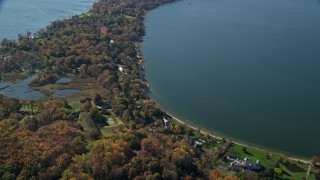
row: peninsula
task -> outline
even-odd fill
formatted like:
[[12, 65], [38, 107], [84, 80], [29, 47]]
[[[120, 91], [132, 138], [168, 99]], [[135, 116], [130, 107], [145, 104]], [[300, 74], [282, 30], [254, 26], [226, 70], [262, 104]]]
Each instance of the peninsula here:
[[[143, 22], [146, 13], [164, 4], [176, 2], [172, 0], [101, 0], [92, 6], [90, 11], [67, 19], [55, 21], [47, 27], [34, 34], [19, 35], [18, 40], [3, 39], [0, 47], [1, 81], [7, 82], [30, 78], [29, 87], [42, 95], [37, 98], [29, 99], [0, 96], [0, 179], [167, 179], [256, 179], [260, 178], [271, 179], [318, 179], [320, 175], [320, 158], [316, 156], [310, 161], [305, 161], [251, 147], [220, 137], [214, 136], [177, 119], [162, 110], [148, 95], [148, 84], [144, 78], [144, 60], [140, 45], [145, 34], [145, 28]], [[3, 88], [0, 83], [0, 89], [16, 91], [11, 84]], [[58, 91], [77, 90], [71, 93], [54, 94]]]

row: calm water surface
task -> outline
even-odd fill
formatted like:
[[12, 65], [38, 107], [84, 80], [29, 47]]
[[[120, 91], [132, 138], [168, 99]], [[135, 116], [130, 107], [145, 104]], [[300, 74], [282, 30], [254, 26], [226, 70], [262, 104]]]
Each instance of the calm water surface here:
[[[81, 14], [89, 10], [92, 5], [97, 0], [54, 0], [56, 1], [48, 0], [0, 0], [0, 41], [4, 38], [11, 39], [16, 39], [18, 34], [26, 34], [28, 30], [33, 33], [37, 31], [40, 28], [44, 28], [52, 22], [57, 19], [69, 18], [73, 15]], [[18, 83], [5, 82], [0, 84], [0, 88], [8, 86], [10, 87], [0, 90], [0, 94], [10, 97], [18, 98], [22, 100], [39, 99], [44, 97], [43, 93], [31, 89], [28, 85], [33, 77], [30, 77]], [[74, 94], [79, 92], [80, 90], [68, 89], [53, 90], [53, 96], [59, 97]], [[66, 83], [70, 82], [70, 78], [62, 78], [56, 82], [59, 83]]]
[[[7, 97], [16, 98], [20, 100], [30, 100], [41, 99], [45, 97], [45, 96], [46, 95], [39, 91], [32, 89], [29, 85], [32, 80], [33, 76], [29, 76], [29, 77], [19, 82], [14, 83], [12, 82], [1, 82], [0, 85], [0, 94], [1, 94]], [[80, 90], [74, 89], [55, 89], [53, 90], [52, 91], [52, 96], [57, 97], [62, 97], [78, 93], [80, 92]], [[67, 77], [63, 77], [56, 81], [57, 84], [66, 83], [70, 83], [71, 79]]]
[[161, 7], [149, 13], [145, 20], [147, 33], [143, 46], [147, 78], [151, 85], [152, 96], [164, 109], [178, 117], [189, 121], [201, 127], [241, 141], [294, 155], [308, 158], [316, 154], [320, 154], [320, 11], [320, 4], [318, 0], [186, 0]]
[[40, 28], [44, 28], [48, 25], [53, 21], [57, 19], [61, 19], [71, 17], [69, 16], [80, 14], [89, 10], [91, 6], [96, 0], [31, 0], [0, 0], [0, 39], [6, 38], [11, 39], [16, 39], [18, 34], [26, 34], [27, 31], [34, 33]]
[[30, 86], [29, 88], [29, 84], [32, 80], [32, 76], [31, 76], [21, 81], [16, 83], [8, 82], [1, 82], [0, 84], [0, 88], [5, 88], [0, 90], [0, 94], [1, 94], [7, 97], [16, 98], [20, 100], [29, 100], [40, 99], [44, 97], [44, 94], [38, 91], [33, 90]]

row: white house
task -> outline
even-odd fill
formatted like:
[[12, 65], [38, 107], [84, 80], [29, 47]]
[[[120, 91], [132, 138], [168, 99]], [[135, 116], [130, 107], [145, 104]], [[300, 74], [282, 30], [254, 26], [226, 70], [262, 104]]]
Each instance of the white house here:
[[163, 118], [164, 124], [166, 126], [168, 126], [170, 123], [170, 121], [165, 118]]
[[194, 142], [196, 147], [197, 145], [201, 146], [207, 141], [205, 141], [202, 139], [198, 139]]

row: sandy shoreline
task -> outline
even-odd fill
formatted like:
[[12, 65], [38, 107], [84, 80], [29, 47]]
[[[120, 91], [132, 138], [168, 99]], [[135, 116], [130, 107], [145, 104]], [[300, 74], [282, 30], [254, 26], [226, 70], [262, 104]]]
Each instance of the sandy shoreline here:
[[[231, 138], [233, 144], [244, 146], [253, 148], [267, 153], [276, 154], [281, 156], [285, 156], [285, 154], [273, 151], [272, 151], [252, 145], [250, 145], [236, 141], [235, 141], [232, 139]], [[148, 82], [146, 78], [145, 77], [144, 56], [143, 58], [142, 43], [144, 42], [139, 42], [138, 45], [139, 52], [140, 52], [142, 57], [141, 59], [143, 60], [141, 64], [140, 64], [142, 68], [142, 72], [143, 82], [150, 91], [150, 87]], [[181, 124], [187, 124], [185, 123], [189, 121], [184, 121], [178, 118], [172, 114], [166, 111], [155, 101], [150, 97], [160, 108], [160, 109], [168, 115], [175, 119], [175, 120]], [[219, 135], [218, 136], [216, 132], [215, 134], [200, 129], [200, 131], [203, 134], [208, 134], [212, 137], [216, 139], [221, 140], [225, 137]], [[287, 156], [288, 159], [296, 161], [299, 161], [306, 164], [311, 164], [311, 161], [309, 160], [299, 158], [291, 157]], [[188, 127], [189, 127], [195, 130], [199, 130], [199, 128], [195, 127], [195, 125], [190, 125], [192, 124], [187, 123]]]
[[[257, 147], [257, 146], [253, 144], [253, 145], [247, 143], [243, 143], [238, 141], [231, 138], [233, 144], [239, 145], [242, 146], [250, 147], [257, 150], [268, 153], [273, 154], [274, 154], [285, 157], [290, 160], [297, 161], [307, 164], [311, 165], [311, 162], [312, 161], [301, 158], [286, 155], [285, 152], [278, 152], [275, 150], [269, 150], [265, 148]], [[175, 120], [181, 124], [187, 124], [188, 126], [189, 127], [195, 130], [199, 130], [199, 126], [198, 128], [197, 125], [188, 123], [190, 121], [186, 120], [183, 120], [178, 118], [172, 114], [163, 109], [160, 104], [150, 97], [159, 107], [160, 109], [168, 115], [175, 119]], [[147, 85], [147, 89], [150, 90], [150, 87], [148, 82], [145, 76], [145, 69], [144, 64], [145, 60], [143, 55], [142, 46], [144, 39], [143, 40], [143, 41], [138, 43], [139, 47], [138, 45], [139, 53], [140, 51], [142, 57], [141, 59], [143, 60], [141, 65], [142, 67], [143, 84]], [[212, 137], [218, 140], [225, 138], [217, 133], [213, 132], [214, 133], [207, 131], [209, 130], [204, 130], [200, 129], [200, 132], [203, 134], [208, 134]]]
[[[265, 149], [250, 145], [236, 141], [234, 141], [231, 139], [233, 144], [239, 145], [242, 146], [250, 147], [263, 152], [274, 154], [276, 154], [284, 157], [285, 155], [281, 153], [267, 150], [268, 149]], [[308, 160], [307, 160], [299, 158], [291, 157], [287, 156], [287, 158], [290, 160], [297, 161], [307, 164], [311, 165], [310, 164], [312, 163]], [[199, 131], [203, 134], [208, 134], [212, 137], [219, 140], [222, 140], [224, 137], [210, 133], [206, 131], [202, 130]], [[173, 118], [178, 122], [181, 124], [186, 124], [185, 122], [186, 122], [169, 113], [162, 109], [165, 113]], [[199, 130], [199, 128], [198, 128], [193, 125], [187, 124], [188, 128], [189, 127], [195, 130]]]

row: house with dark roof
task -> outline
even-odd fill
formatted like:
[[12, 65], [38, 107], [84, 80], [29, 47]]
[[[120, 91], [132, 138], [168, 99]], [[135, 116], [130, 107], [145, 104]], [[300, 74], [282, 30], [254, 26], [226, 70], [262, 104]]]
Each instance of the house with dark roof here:
[[249, 160], [249, 158], [247, 158], [247, 157], [243, 159], [244, 160], [235, 157], [231, 157], [227, 156], [227, 160], [232, 161], [230, 165], [230, 168], [233, 169], [237, 169], [241, 168], [245, 169], [249, 169], [253, 171], [259, 171], [263, 170], [263, 166], [261, 164], [259, 160], [253, 161]]

